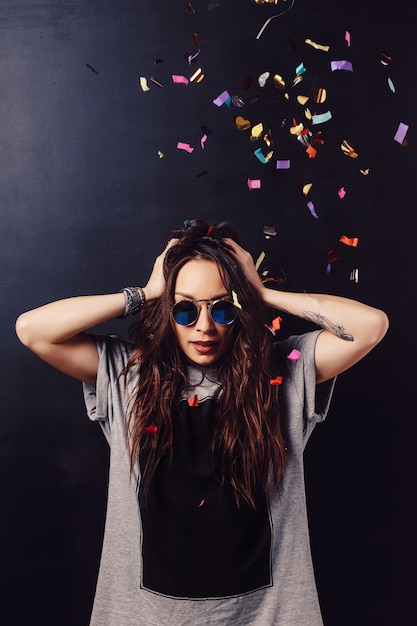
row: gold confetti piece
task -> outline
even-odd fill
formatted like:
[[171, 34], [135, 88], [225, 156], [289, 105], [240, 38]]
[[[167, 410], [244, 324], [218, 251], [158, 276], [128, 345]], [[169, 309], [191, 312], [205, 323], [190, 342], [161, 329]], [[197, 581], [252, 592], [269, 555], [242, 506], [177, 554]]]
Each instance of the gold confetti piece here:
[[365, 169], [360, 169], [360, 173], [365, 176], [369, 174], [370, 170], [369, 168]]
[[319, 88], [316, 95], [315, 100], [316, 103], [321, 104], [325, 102], [327, 97], [326, 89], [322, 88]]
[[343, 140], [341, 146], [342, 152], [347, 156], [353, 158], [358, 158], [358, 154], [355, 150], [353, 146], [346, 140]]
[[303, 79], [303, 77], [299, 75], [296, 75], [293, 81], [293, 87], [294, 87], [300, 83]]
[[253, 141], [259, 139], [263, 132], [263, 124], [261, 123], [259, 123], [252, 127], [251, 132], [250, 140]]
[[251, 126], [251, 122], [241, 116], [237, 116], [236, 118], [235, 116], [235, 123], [237, 128], [242, 131], [247, 130], [252, 127]]
[[305, 42], [307, 44], [318, 50], [319, 50], [327, 52], [329, 51], [330, 47], [329, 45], [325, 45], [319, 44], [315, 42], [310, 39], [306, 39]]
[[141, 76], [139, 80], [140, 80], [140, 85], [143, 91], [145, 92], [150, 90], [150, 89], [147, 83], [147, 79], [145, 77]]
[[262, 251], [259, 256], [255, 264], [255, 269], [258, 271], [259, 268], [266, 256], [264, 251]]
[[312, 183], [308, 183], [301, 186], [301, 190], [304, 196], [307, 196], [311, 189], [313, 185]]
[[156, 85], [161, 88], [163, 87], [163, 84], [158, 81], [152, 76], [150, 76], [150, 78], [151, 82], [152, 82]]
[[198, 83], [200, 82], [204, 79], [204, 75], [201, 68], [199, 68], [189, 77], [189, 81]]
[[202, 44], [202, 40], [199, 34], [197, 33], [193, 33], [192, 38], [194, 42], [194, 44], [198, 47], [200, 47]]
[[287, 100], [291, 99], [290, 98], [289, 94], [287, 92], [284, 94], [284, 98]]
[[161, 151], [159, 149], [157, 153], [159, 158], [163, 158], [164, 157], [164, 153]]
[[312, 115], [310, 109], [308, 108], [306, 108], [304, 112], [305, 116], [308, 120], [311, 120], [312, 119]]
[[297, 98], [297, 102], [298, 100], [299, 104], [303, 106], [309, 99], [309, 97], [308, 96], [298, 95]]
[[300, 135], [301, 133], [304, 129], [304, 127], [302, 123], [299, 124], [291, 127], [290, 128], [290, 133], [294, 135]]
[[232, 290], [232, 294], [233, 302], [234, 306], [238, 308], [238, 309], [242, 309], [242, 307], [240, 303], [239, 302], [238, 297], [235, 291]]
[[272, 136], [271, 131], [268, 131], [268, 133], [264, 134], [263, 139], [268, 147], [272, 147], [270, 146], [273, 145]]
[[276, 88], [281, 89], [285, 89], [285, 82], [282, 76], [278, 74], [275, 74], [273, 77], [273, 83]]

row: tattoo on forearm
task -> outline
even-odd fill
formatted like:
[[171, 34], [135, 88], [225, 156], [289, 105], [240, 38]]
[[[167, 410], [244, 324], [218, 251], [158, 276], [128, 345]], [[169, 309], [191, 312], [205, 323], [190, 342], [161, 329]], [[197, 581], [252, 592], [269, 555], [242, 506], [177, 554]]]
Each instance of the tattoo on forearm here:
[[346, 341], [354, 341], [354, 337], [346, 332], [345, 328], [340, 324], [336, 324], [332, 322], [327, 318], [321, 314], [316, 312], [310, 311], [304, 311], [303, 317], [315, 323], [319, 326], [331, 332], [338, 337]]

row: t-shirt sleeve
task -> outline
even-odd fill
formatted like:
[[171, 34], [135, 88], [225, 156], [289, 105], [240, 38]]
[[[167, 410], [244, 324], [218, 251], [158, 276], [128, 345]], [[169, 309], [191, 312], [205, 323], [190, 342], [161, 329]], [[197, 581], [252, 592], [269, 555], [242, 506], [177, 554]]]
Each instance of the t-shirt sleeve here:
[[336, 378], [317, 384], [316, 381], [315, 348], [317, 339], [322, 330], [318, 330], [300, 335], [292, 336], [277, 345], [282, 366], [283, 378], [283, 390], [287, 407], [298, 405], [303, 414], [303, 434], [306, 443], [316, 423], [322, 422], [326, 418], [329, 408]]
[[96, 384], [95, 386], [87, 383], [82, 383], [87, 414], [90, 420], [99, 422], [108, 441], [110, 438], [114, 415], [125, 415], [128, 393], [126, 378], [122, 373], [126, 366], [131, 353], [131, 344], [115, 336], [109, 336], [93, 335], [99, 355], [99, 363]]

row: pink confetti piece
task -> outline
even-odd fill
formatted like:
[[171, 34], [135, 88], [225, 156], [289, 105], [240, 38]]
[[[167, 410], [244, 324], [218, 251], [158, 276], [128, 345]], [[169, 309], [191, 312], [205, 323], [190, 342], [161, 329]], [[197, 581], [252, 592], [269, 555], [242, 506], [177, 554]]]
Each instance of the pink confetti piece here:
[[172, 75], [172, 79], [174, 83], [179, 84], [183, 84], [188, 85], [189, 83], [189, 81], [187, 77], [180, 75]]
[[345, 197], [346, 193], [345, 189], [343, 188], [345, 187], [341, 187], [338, 191], [339, 198], [342, 199]]
[[301, 355], [301, 353], [299, 350], [295, 349], [293, 349], [287, 357], [290, 360], [294, 362], [298, 361]]
[[177, 145], [177, 149], [183, 150], [189, 153], [192, 153], [194, 150], [195, 149], [188, 144], [189, 143], [178, 142]]
[[345, 40], [347, 43], [347, 44], [349, 48], [351, 44], [351, 36], [349, 31], [346, 31], [345, 34]]
[[204, 149], [205, 147], [205, 143], [207, 139], [207, 134], [205, 134], [201, 137], [200, 144], [201, 144], [201, 148]]
[[276, 165], [276, 169], [290, 169], [291, 161], [289, 160], [277, 160]]
[[247, 182], [248, 186], [250, 190], [259, 189], [261, 188], [261, 180], [259, 179], [248, 179]]
[[402, 144], [409, 128], [409, 126], [401, 122], [398, 127], [397, 131], [394, 137], [394, 140], [399, 143]]
[[311, 201], [310, 200], [307, 204], [307, 206], [309, 209], [311, 214], [314, 218], [318, 219], [319, 216], [316, 213], [314, 203]]
[[338, 60], [336, 61], [331, 61], [331, 70], [334, 71], [338, 70], [353, 71], [353, 67], [351, 62], [347, 60]]
[[214, 104], [219, 107], [223, 105], [226, 101], [230, 99], [230, 95], [228, 91], [225, 90], [214, 100], [213, 101]]
[[198, 504], [199, 508], [203, 508], [206, 504], [206, 500], [204, 499], [202, 499], [199, 504], [199, 506]]

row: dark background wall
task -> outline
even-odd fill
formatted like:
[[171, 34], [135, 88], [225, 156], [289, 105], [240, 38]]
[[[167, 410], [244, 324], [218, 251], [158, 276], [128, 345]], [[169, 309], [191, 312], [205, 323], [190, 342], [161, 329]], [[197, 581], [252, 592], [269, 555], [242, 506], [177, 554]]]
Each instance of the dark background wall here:
[[[416, 540], [415, 472], [415, 274], [416, 60], [415, 45], [416, 1], [326, 0], [279, 0], [276, 5], [258, 5], [246, 0], [193, 0], [194, 15], [183, 0], [162, 3], [145, 0], [2, 0], [0, 7], [0, 115], [1, 369], [1, 624], [87, 625], [94, 591], [104, 522], [108, 451], [100, 432], [86, 418], [79, 384], [52, 370], [20, 346], [14, 334], [14, 320], [22, 311], [65, 296], [115, 291], [127, 284], [144, 284], [166, 233], [189, 217], [232, 221], [255, 258], [264, 250], [270, 276], [287, 276], [283, 289], [329, 292], [356, 298], [386, 310], [392, 322], [388, 337], [367, 359], [340, 377], [328, 421], [316, 430], [305, 455], [313, 553], [326, 626], [414, 625]], [[308, 95], [312, 114], [331, 110], [332, 120], [320, 126], [326, 143], [313, 160], [288, 130], [294, 119], [309, 126], [296, 95]], [[271, 131], [275, 150], [271, 163], [264, 165], [252, 154], [263, 142], [250, 142], [248, 132], [238, 131], [233, 120], [237, 114]], [[200, 84], [174, 85], [171, 74], [190, 76], [199, 64], [185, 61], [196, 50], [205, 78]], [[256, 79], [265, 71], [285, 77], [289, 99], [269, 81], [261, 90]], [[246, 98], [244, 107], [216, 107], [212, 101], [223, 91]], [[310, 327], [285, 317], [281, 336]], [[409, 124], [406, 147], [393, 140], [399, 122]], [[330, 60], [349, 59], [355, 71], [330, 71]], [[358, 159], [346, 157], [339, 146], [345, 138], [357, 149]], [[127, 334], [128, 323], [116, 321], [99, 330]], [[294, 72], [302, 61], [306, 69], [302, 82], [293, 88]], [[360, 238], [357, 249], [338, 243], [341, 235]], [[291, 159], [290, 170], [275, 170], [275, 159]], [[271, 22], [258, 41], [255, 37], [267, 18], [286, 11]], [[329, 93], [325, 104], [313, 103], [319, 87]], [[341, 256], [325, 274], [329, 249]], [[304, 43], [306, 38], [331, 47], [327, 53]], [[261, 190], [248, 190], [247, 178], [263, 180]], [[179, 140], [195, 147], [191, 155], [175, 148]], [[263, 226], [276, 226], [277, 236], [266, 241]], [[139, 86], [139, 75], [147, 78], [150, 89], [146, 94]], [[200, 144], [204, 126], [211, 130], [203, 151]], [[302, 196], [299, 186], [312, 181], [309, 197]], [[359, 268], [359, 283], [348, 280], [353, 268]], [[306, 205], [313, 200], [318, 218], [312, 217]], [[243, 78], [252, 77], [251, 88], [243, 90]], [[381, 64], [381, 52], [392, 58], [388, 65]], [[201, 46], [194, 44], [193, 33], [201, 35]], [[345, 30], [351, 32], [351, 47], [345, 42]], [[337, 192], [343, 186], [347, 193], [341, 201]]]

